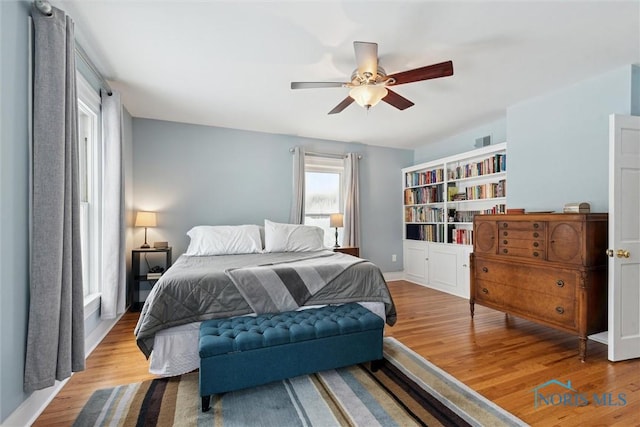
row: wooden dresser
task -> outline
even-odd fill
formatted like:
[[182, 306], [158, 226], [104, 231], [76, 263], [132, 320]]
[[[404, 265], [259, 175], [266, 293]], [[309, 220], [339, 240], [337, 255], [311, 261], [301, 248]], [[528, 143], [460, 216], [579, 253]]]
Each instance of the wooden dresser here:
[[474, 314], [474, 304], [478, 304], [555, 328], [577, 334], [579, 339], [579, 357], [584, 361], [586, 355], [587, 335], [607, 330], [607, 268], [608, 214], [520, 214], [516, 215], [475, 215], [474, 220], [474, 243], [471, 258], [471, 289], [470, 306], [472, 318]]

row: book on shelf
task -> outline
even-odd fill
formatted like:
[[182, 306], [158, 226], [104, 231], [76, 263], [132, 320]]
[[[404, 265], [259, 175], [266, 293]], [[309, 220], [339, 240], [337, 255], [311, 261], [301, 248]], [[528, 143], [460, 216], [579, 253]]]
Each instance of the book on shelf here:
[[424, 185], [436, 184], [444, 181], [444, 168], [432, 169], [434, 170], [412, 172], [406, 173], [405, 178], [405, 187], [413, 187], [417, 186]]
[[450, 180], [455, 179], [461, 179], [475, 177], [497, 173], [506, 172], [506, 154], [496, 154], [477, 162], [472, 162], [457, 166], [455, 168], [448, 170], [448, 177]]
[[154, 273], [148, 272], [150, 273], [147, 273], [146, 277], [148, 280], [152, 280], [159, 279], [162, 275], [162, 273]]

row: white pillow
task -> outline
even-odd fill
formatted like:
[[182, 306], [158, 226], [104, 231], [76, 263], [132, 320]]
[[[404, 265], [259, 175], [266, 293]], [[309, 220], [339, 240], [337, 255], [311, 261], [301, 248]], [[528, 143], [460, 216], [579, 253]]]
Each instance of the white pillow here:
[[231, 254], [257, 253], [262, 252], [262, 245], [259, 226], [255, 225], [241, 225], [237, 226], [194, 226], [187, 234], [190, 238], [190, 242], [187, 250], [185, 254], [192, 256], [222, 255]]
[[277, 223], [265, 219], [265, 252], [291, 252], [316, 251], [326, 249], [324, 246], [324, 230], [318, 227], [302, 225]]

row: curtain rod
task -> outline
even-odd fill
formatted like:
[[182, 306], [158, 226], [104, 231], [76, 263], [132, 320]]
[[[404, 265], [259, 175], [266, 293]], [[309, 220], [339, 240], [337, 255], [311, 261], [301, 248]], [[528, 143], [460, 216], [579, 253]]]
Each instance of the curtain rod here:
[[[113, 93], [113, 91], [108, 83], [101, 74], [90, 59], [86, 53], [79, 44], [75, 43], [75, 52], [80, 59], [99, 80], [102, 87], [107, 93], [110, 97]], [[36, 0], [32, 3], [34, 3], [35, 7], [42, 13], [47, 16], [51, 16], [53, 12], [51, 4], [45, 0]]]
[[[343, 159], [347, 157], [347, 155], [346, 154], [324, 153], [317, 152], [305, 151], [305, 155], [330, 158]], [[290, 148], [289, 152], [293, 153], [295, 151], [294, 148]], [[362, 159], [362, 155], [358, 155], [357, 157], [358, 159]]]

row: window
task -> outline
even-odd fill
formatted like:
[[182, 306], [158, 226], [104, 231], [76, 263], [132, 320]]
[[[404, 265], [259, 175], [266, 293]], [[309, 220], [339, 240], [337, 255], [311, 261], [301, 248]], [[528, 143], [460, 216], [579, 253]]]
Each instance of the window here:
[[78, 131], [79, 153], [80, 224], [82, 259], [82, 269], [85, 300], [99, 293], [101, 289], [101, 232], [101, 178], [102, 146], [100, 114], [100, 97], [78, 73], [77, 77], [78, 99]]
[[[340, 158], [334, 158], [306, 155], [305, 160], [305, 224], [318, 226], [325, 231], [325, 245], [332, 248], [335, 244], [335, 229], [329, 226], [330, 215], [334, 213], [343, 213], [344, 199], [343, 193], [344, 181], [344, 160]], [[338, 243], [342, 242], [342, 228], [338, 228]]]

